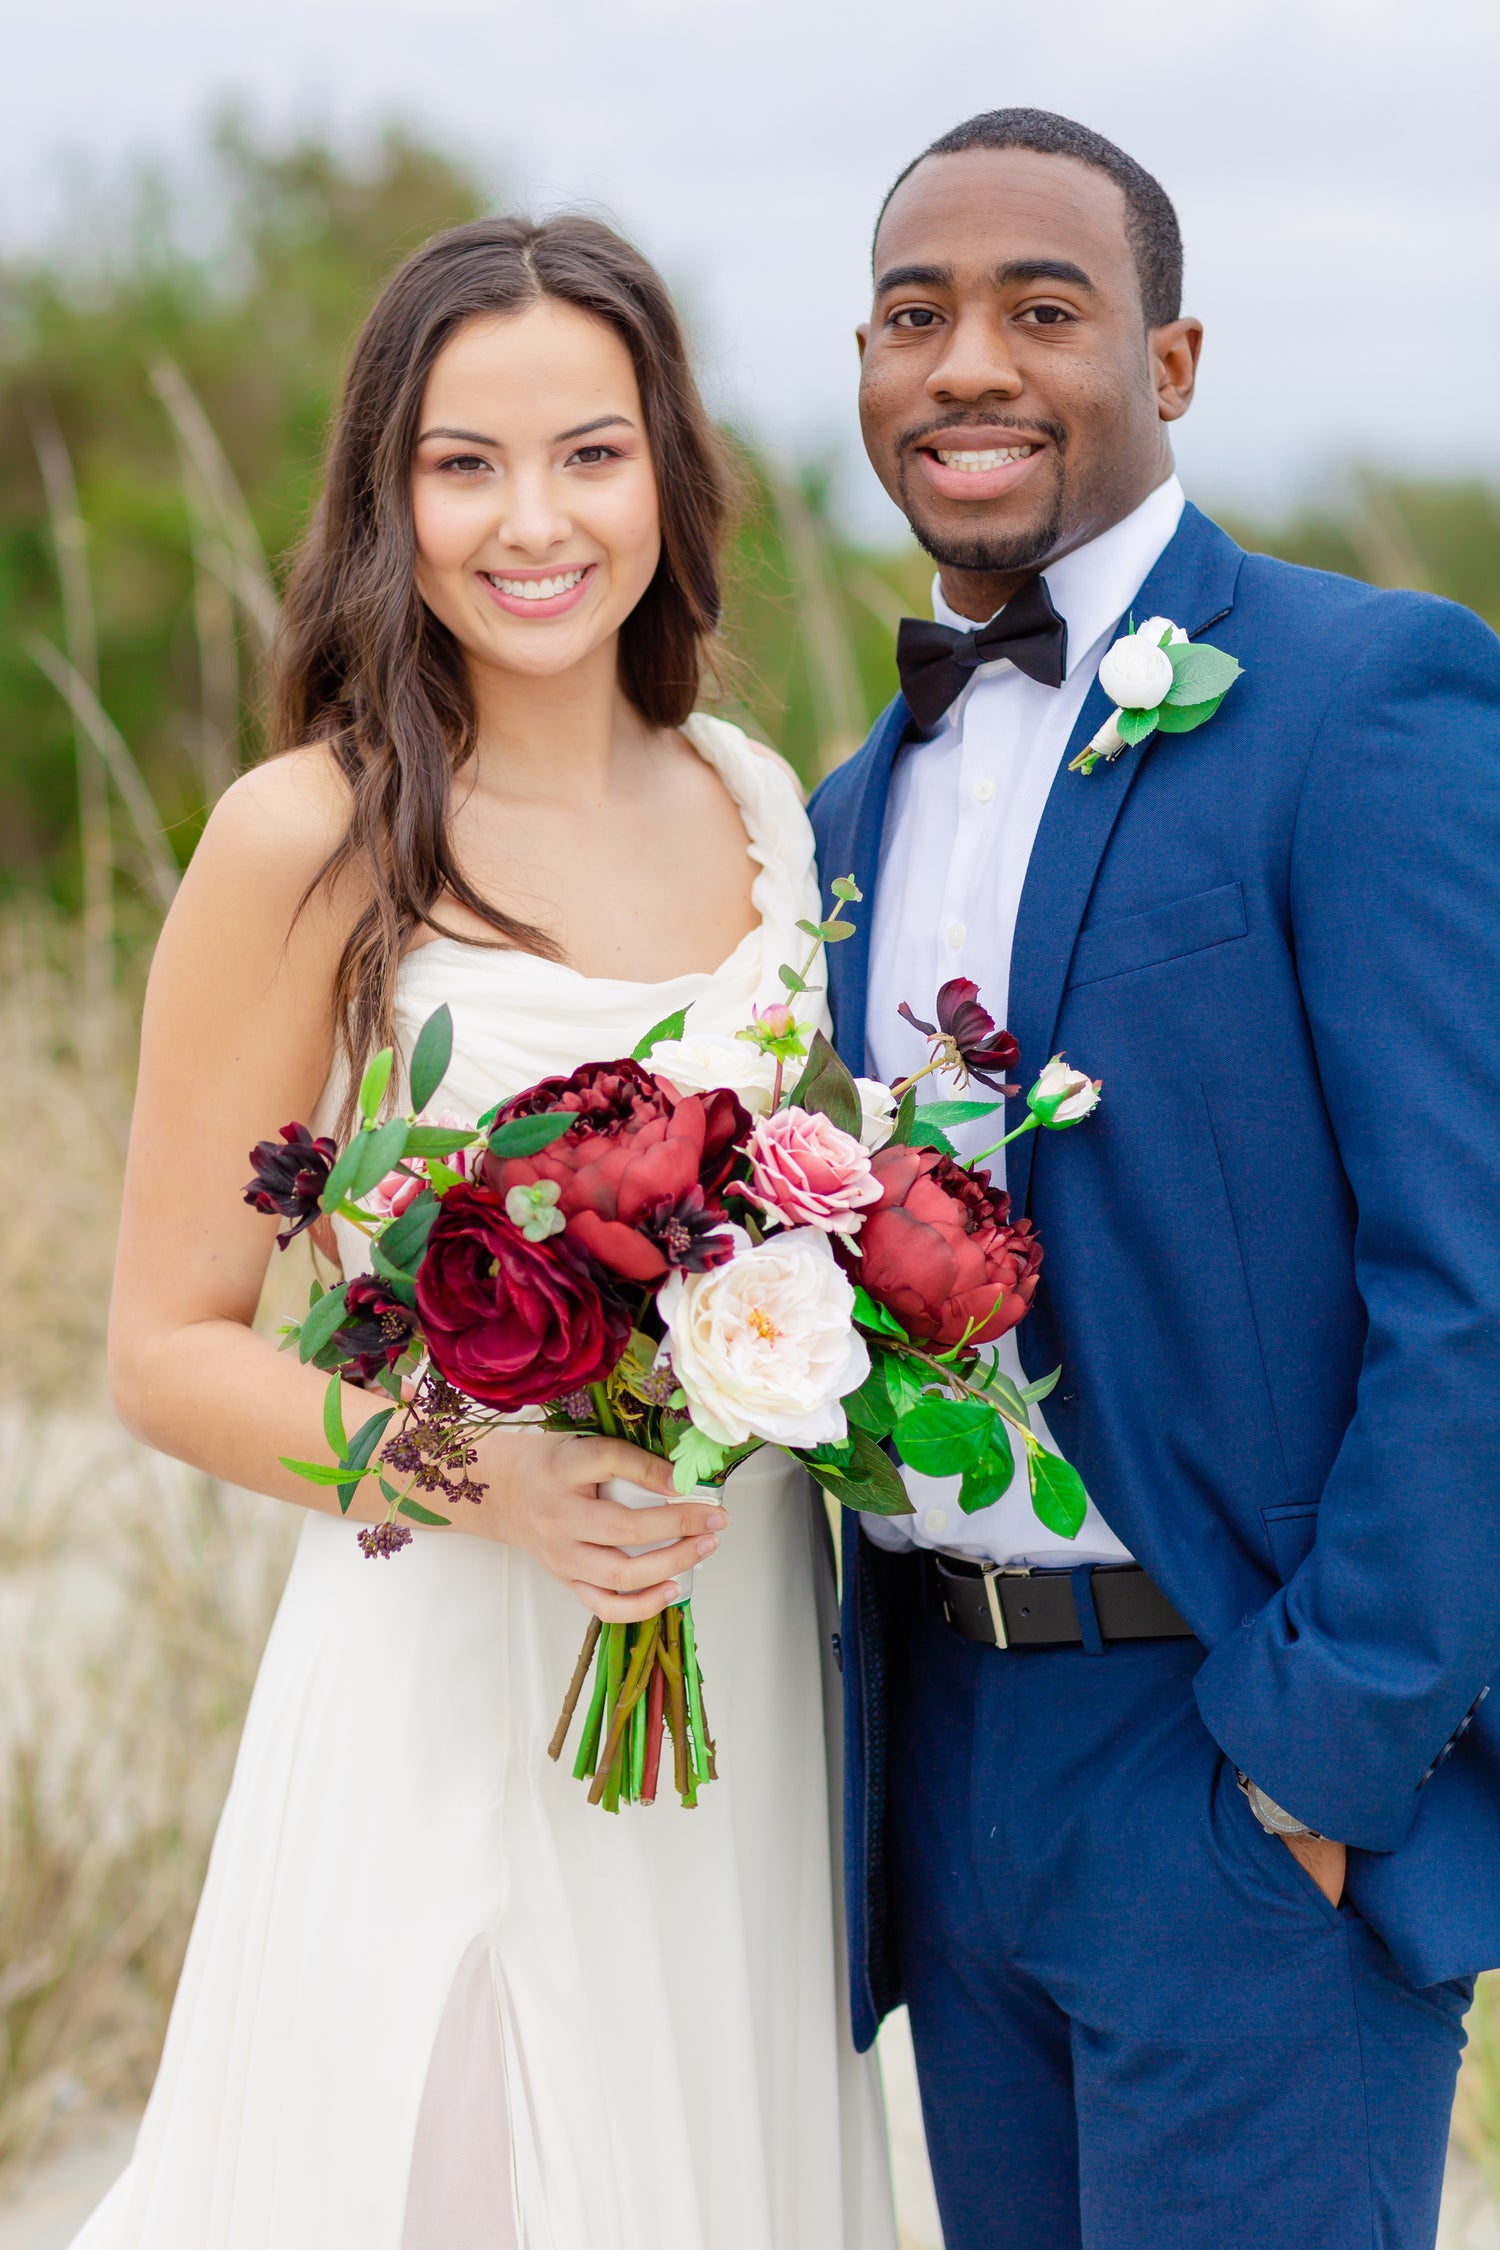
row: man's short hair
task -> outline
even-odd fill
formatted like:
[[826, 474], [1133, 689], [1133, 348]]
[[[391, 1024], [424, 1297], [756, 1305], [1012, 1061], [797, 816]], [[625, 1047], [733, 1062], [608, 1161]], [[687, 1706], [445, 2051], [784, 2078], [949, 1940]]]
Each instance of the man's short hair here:
[[1181, 309], [1183, 255], [1180, 230], [1173, 204], [1157, 180], [1130, 156], [1092, 129], [1055, 113], [1027, 108], [1008, 108], [979, 114], [938, 137], [898, 175], [881, 206], [876, 232], [895, 193], [926, 158], [975, 150], [1021, 149], [1070, 157], [1108, 175], [1122, 189], [1126, 207], [1126, 236], [1135, 260], [1146, 324], [1154, 327], [1177, 319]]

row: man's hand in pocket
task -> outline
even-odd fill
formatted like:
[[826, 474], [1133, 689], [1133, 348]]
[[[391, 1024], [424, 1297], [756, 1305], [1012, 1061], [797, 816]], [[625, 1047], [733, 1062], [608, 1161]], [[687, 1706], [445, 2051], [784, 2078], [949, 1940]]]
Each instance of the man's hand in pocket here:
[[1337, 1907], [1341, 1901], [1346, 1877], [1346, 1848], [1343, 1843], [1309, 1835], [1282, 1836], [1281, 1840], [1333, 1906]]

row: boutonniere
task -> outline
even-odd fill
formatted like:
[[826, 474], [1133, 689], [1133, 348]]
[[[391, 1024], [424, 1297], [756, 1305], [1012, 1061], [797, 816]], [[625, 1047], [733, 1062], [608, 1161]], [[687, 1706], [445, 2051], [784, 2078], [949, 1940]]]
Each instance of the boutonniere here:
[[1111, 762], [1127, 747], [1144, 742], [1155, 732], [1188, 732], [1209, 720], [1243, 669], [1233, 657], [1205, 643], [1191, 643], [1183, 629], [1164, 617], [1153, 617], [1115, 642], [1101, 661], [1097, 680], [1117, 707], [1068, 768], [1088, 775], [1100, 760]]

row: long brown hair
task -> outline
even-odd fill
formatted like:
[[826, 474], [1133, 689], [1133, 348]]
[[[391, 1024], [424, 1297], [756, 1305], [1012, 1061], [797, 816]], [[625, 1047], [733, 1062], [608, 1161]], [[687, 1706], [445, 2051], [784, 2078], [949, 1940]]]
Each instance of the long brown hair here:
[[677, 727], [692, 710], [720, 612], [719, 562], [732, 500], [732, 469], [697, 391], [679, 321], [661, 278], [635, 248], [603, 224], [578, 215], [535, 222], [509, 216], [478, 220], [436, 236], [404, 263], [384, 288], [357, 338], [327, 457], [324, 488], [287, 590], [271, 732], [274, 751], [326, 740], [353, 793], [348, 828], [308, 892], [352, 874], [365, 900], [338, 961], [333, 996], [339, 1049], [354, 1071], [391, 1033], [397, 967], [420, 926], [446, 934], [434, 911], [446, 894], [494, 931], [493, 943], [557, 958], [553, 939], [504, 913], [473, 889], [453, 855], [449, 811], [451, 779], [475, 748], [476, 715], [461, 649], [417, 594], [410, 475], [427, 375], [461, 323], [553, 298], [598, 318], [621, 338], [633, 359], [658, 486], [663, 551], [653, 579], [620, 633], [620, 686], [650, 724]]

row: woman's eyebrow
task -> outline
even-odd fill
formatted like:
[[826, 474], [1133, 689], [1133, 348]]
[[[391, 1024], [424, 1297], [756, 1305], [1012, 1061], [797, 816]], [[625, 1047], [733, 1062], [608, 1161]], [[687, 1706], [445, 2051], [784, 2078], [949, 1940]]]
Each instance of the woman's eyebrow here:
[[632, 429], [636, 426], [629, 418], [621, 414], [605, 414], [585, 424], [559, 433], [554, 442], [560, 443], [572, 441], [609, 427], [622, 427]]
[[418, 443], [430, 440], [444, 440], [476, 443], [498, 449], [499, 441], [492, 437], [469, 430], [445, 427], [436, 427], [420, 433]]

